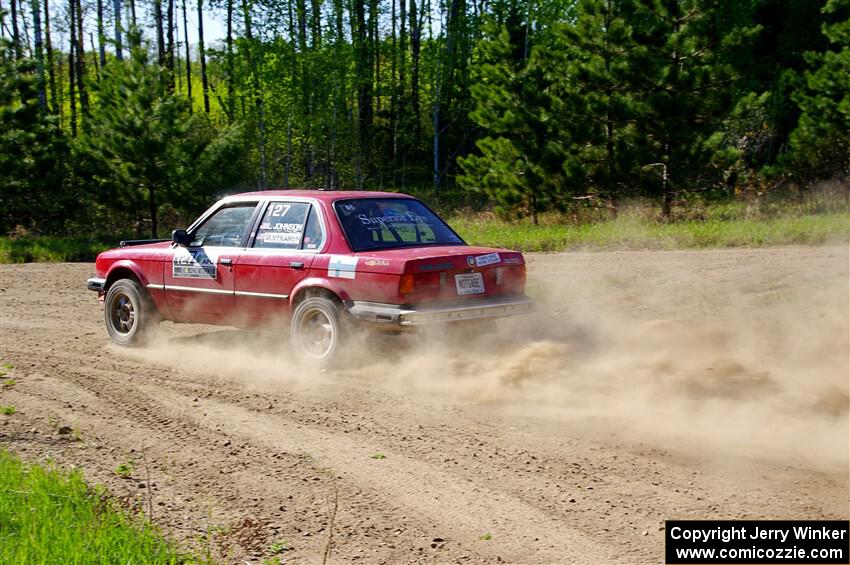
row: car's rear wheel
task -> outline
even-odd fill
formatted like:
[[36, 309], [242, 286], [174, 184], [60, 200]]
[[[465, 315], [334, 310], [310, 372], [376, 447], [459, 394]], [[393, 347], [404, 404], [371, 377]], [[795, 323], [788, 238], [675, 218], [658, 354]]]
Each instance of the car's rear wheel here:
[[292, 347], [296, 355], [304, 361], [321, 366], [327, 366], [337, 357], [342, 347], [344, 336], [344, 326], [340, 304], [326, 297], [314, 296], [304, 300], [297, 305], [293, 314], [291, 324], [291, 333]]
[[120, 279], [111, 285], [108, 290], [104, 302], [104, 315], [108, 334], [114, 343], [124, 346], [141, 345], [150, 338], [153, 330], [160, 320], [155, 306], [147, 293], [136, 280], [128, 279]]

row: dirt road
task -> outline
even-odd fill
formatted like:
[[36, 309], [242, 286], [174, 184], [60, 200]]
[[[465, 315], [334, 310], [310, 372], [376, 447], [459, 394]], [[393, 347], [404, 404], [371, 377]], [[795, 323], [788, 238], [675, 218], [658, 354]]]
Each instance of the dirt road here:
[[[1, 362], [14, 365], [1, 380], [0, 404], [16, 406], [14, 416], [0, 416], [0, 444], [31, 460], [49, 459], [82, 468], [89, 481], [105, 484], [128, 504], [148, 514], [173, 537], [228, 562], [256, 562], [276, 554], [284, 562], [327, 563], [662, 563], [663, 521], [672, 518], [848, 518], [848, 490], [848, 249], [841, 247], [681, 252], [627, 252], [531, 255], [529, 289], [539, 303], [536, 314], [502, 323], [497, 335], [465, 339], [386, 339], [365, 344], [341, 371], [313, 373], [291, 364], [283, 338], [212, 327], [163, 324], [157, 341], [146, 349], [124, 350], [108, 345], [99, 304], [83, 284], [93, 273], [92, 264], [0, 265]], [[115, 467], [133, 462], [130, 478], [116, 476]]]

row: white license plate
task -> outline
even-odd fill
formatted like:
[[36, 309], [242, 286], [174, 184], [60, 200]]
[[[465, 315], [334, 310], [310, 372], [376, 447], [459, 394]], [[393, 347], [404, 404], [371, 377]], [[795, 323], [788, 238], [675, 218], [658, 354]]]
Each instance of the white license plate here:
[[457, 293], [459, 295], [464, 295], [484, 293], [485, 291], [482, 274], [479, 272], [474, 273], [455, 274], [455, 278]]

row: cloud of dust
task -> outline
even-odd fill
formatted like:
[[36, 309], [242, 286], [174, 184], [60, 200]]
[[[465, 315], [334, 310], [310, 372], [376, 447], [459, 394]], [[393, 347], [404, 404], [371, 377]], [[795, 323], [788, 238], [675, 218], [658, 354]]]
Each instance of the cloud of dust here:
[[652, 444], [728, 450], [817, 466], [848, 466], [850, 446], [850, 337], [848, 297], [848, 251], [825, 252], [797, 261], [806, 249], [771, 250], [656, 253], [571, 254], [542, 256], [530, 271], [538, 309], [530, 316], [500, 321], [499, 333], [464, 339], [441, 331], [381, 361], [357, 369], [364, 378], [380, 377], [385, 386], [500, 406], [508, 413], [560, 421], [591, 420], [623, 437]]
[[150, 348], [129, 354], [186, 370], [265, 388], [376, 386], [385, 391], [452, 402], [483, 404], [517, 414], [560, 421], [595, 421], [604, 429], [646, 443], [739, 451], [814, 466], [848, 465], [850, 388], [850, 337], [848, 297], [848, 256], [845, 250], [805, 258], [806, 250], [780, 250], [707, 252], [570, 254], [534, 256], [530, 264], [530, 292], [538, 302], [535, 314], [499, 321], [496, 333], [480, 333], [476, 329], [438, 330], [414, 336], [376, 338], [362, 333], [355, 336], [341, 369], [320, 372], [294, 365], [287, 348], [285, 331], [269, 335], [206, 327], [181, 337], [167, 336]]

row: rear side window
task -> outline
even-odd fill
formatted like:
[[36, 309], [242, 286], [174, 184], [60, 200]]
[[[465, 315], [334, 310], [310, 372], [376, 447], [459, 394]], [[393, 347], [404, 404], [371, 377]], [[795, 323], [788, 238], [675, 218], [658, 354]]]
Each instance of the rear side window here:
[[303, 249], [308, 250], [315, 250], [320, 249], [324, 240], [324, 236], [319, 216], [315, 206], [311, 206], [310, 212], [308, 216], [303, 243]]
[[320, 222], [315, 208], [308, 203], [300, 202], [270, 202], [262, 218], [254, 243], [254, 248], [271, 249], [301, 249], [314, 250], [319, 248], [323, 241], [323, 237]]

